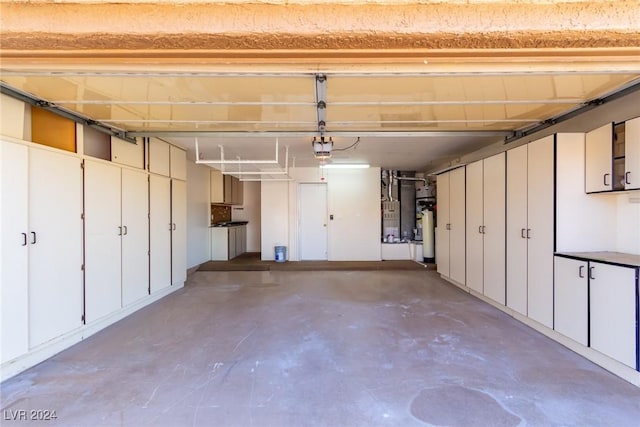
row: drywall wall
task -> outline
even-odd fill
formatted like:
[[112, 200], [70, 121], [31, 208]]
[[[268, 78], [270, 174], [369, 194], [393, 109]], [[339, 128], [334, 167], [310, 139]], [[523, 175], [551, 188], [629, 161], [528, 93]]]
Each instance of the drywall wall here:
[[275, 181], [271, 182], [265, 181], [261, 183], [261, 260], [275, 260], [274, 246], [279, 245], [288, 245], [289, 237], [289, 217], [288, 213], [289, 199], [288, 182], [284, 181]]
[[187, 158], [187, 267], [191, 268], [209, 260], [210, 258], [210, 239], [209, 228], [210, 204], [209, 200], [210, 190], [210, 167], [195, 164], [193, 160]]
[[247, 228], [247, 252], [260, 252], [261, 248], [261, 183], [247, 181], [242, 183], [243, 187], [243, 206], [232, 206], [232, 221], [248, 221]]
[[329, 227], [329, 243], [328, 248], [329, 260], [333, 261], [350, 260], [368, 260], [372, 261], [381, 260], [381, 250], [380, 229], [381, 225], [380, 184], [380, 168], [361, 169], [330, 170], [327, 177], [328, 187]]
[[615, 196], [617, 204], [616, 233], [617, 238], [616, 245], [616, 251], [632, 254], [640, 255], [640, 191], [620, 194]]
[[286, 182], [262, 182], [262, 259], [269, 260], [274, 259], [273, 246], [283, 244], [288, 246], [288, 260], [298, 261], [298, 225], [299, 221], [298, 186], [302, 183], [326, 182], [328, 186], [328, 199], [329, 215], [334, 215], [334, 220], [328, 222], [328, 260], [381, 260], [380, 231], [380, 168], [345, 170], [335, 170], [322, 172], [319, 168], [294, 168], [289, 171], [292, 181]]

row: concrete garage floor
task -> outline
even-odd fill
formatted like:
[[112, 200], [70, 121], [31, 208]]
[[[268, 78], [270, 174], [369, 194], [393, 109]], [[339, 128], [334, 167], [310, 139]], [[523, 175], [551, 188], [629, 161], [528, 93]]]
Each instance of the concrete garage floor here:
[[[420, 426], [425, 424], [455, 426], [592, 426], [638, 426], [640, 418], [640, 390], [444, 281], [434, 271], [320, 272], [264, 272], [197, 272], [190, 276], [186, 287], [32, 369], [2, 384], [2, 413], [24, 409], [56, 410], [57, 420], [42, 425], [100, 426], [104, 425], [149, 426]], [[3, 420], [3, 427], [21, 423]]]

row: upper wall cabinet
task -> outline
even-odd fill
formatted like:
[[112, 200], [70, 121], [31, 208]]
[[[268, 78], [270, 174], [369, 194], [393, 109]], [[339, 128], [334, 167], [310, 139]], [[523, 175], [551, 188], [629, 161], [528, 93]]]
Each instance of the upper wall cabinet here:
[[182, 180], [186, 180], [186, 152], [179, 148], [171, 145], [166, 142], [156, 138], [150, 138], [148, 148], [148, 167], [150, 172], [156, 174], [170, 177]]
[[35, 106], [31, 108], [31, 140], [36, 143], [52, 147], [71, 152], [76, 152], [76, 122], [51, 112]]
[[640, 189], [640, 117], [614, 125], [610, 123], [586, 133], [585, 142], [586, 169], [585, 184], [585, 189], [587, 193], [605, 192], [617, 190], [623, 190]]
[[142, 169], [144, 164], [144, 153], [143, 144], [140, 140], [135, 144], [116, 137], [111, 137], [111, 160], [112, 162], [130, 166]]
[[625, 190], [640, 189], [640, 117], [625, 122], [625, 172], [624, 174]]
[[170, 177], [181, 180], [186, 181], [187, 177], [186, 166], [186, 152], [179, 148], [174, 146], [170, 146]]
[[216, 204], [241, 205], [243, 204], [243, 183], [237, 178], [230, 175], [223, 175], [222, 172], [216, 169], [211, 169], [210, 182], [210, 189], [211, 203]]
[[170, 176], [170, 145], [164, 141], [154, 138], [150, 138], [148, 146], [148, 168], [151, 173], [166, 176]]

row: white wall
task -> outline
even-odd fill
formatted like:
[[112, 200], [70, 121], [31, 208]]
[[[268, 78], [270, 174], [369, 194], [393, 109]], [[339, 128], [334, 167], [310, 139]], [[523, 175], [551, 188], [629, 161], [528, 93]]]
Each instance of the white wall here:
[[616, 251], [632, 254], [640, 255], [640, 191], [626, 194], [619, 194], [615, 196], [617, 204], [617, 232]]
[[328, 214], [334, 214], [334, 221], [329, 221], [328, 230], [329, 243], [328, 252], [329, 260], [381, 260], [380, 225], [380, 168], [326, 171], [322, 173], [319, 168], [295, 168], [288, 171], [294, 181], [286, 182], [262, 182], [262, 260], [274, 260], [273, 246], [285, 244], [288, 248], [288, 260], [298, 261], [298, 187], [300, 183], [313, 183], [326, 182], [328, 186]]
[[242, 206], [232, 206], [232, 221], [248, 221], [247, 228], [247, 252], [261, 252], [261, 182], [251, 182], [247, 181], [242, 183], [243, 187], [243, 202]]
[[187, 267], [191, 268], [209, 260], [210, 258], [210, 233], [209, 229], [210, 221], [210, 167], [195, 164], [192, 160], [188, 159], [187, 162]]
[[381, 191], [380, 168], [368, 168], [370, 169], [330, 170], [327, 176], [328, 188], [328, 199], [329, 214], [334, 216], [334, 220], [329, 220], [329, 260], [381, 260], [381, 243], [380, 238], [381, 216], [381, 204], [380, 197]]
[[289, 199], [288, 182], [284, 181], [275, 181], [269, 182], [265, 181], [261, 183], [261, 260], [275, 260], [274, 246], [278, 245], [287, 245], [289, 240], [289, 217], [288, 213], [289, 205]]
[[557, 171], [556, 176], [556, 250], [560, 252], [574, 252], [612, 250], [616, 247], [616, 226], [617, 222], [616, 205], [616, 196], [611, 195], [585, 194], [585, 150], [584, 133], [571, 133], [569, 134], [558, 134], [556, 138]]

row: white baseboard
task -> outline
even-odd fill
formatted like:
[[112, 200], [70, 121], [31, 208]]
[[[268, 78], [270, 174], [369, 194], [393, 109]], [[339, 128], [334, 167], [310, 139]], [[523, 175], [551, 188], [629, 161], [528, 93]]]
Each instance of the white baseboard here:
[[640, 372], [609, 357], [589, 347], [584, 346], [547, 327], [523, 315], [508, 307], [494, 301], [481, 294], [446, 277], [441, 275], [444, 280], [469, 293], [473, 296], [490, 305], [502, 311], [508, 315], [555, 341], [619, 377], [640, 388]]
[[3, 381], [16, 375], [46, 360], [64, 350], [100, 331], [139, 310], [184, 287], [184, 284], [177, 284], [160, 290], [109, 315], [55, 338], [32, 349], [27, 353], [4, 363], [0, 367], [0, 381]]

